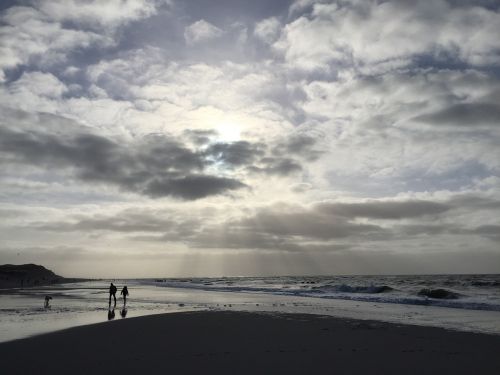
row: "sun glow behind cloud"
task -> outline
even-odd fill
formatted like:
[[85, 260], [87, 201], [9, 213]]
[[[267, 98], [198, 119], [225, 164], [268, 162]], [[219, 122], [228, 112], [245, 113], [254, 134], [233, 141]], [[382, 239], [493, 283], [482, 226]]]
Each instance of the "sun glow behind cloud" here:
[[225, 122], [227, 123], [221, 123], [216, 126], [215, 129], [218, 133], [217, 140], [221, 142], [233, 142], [241, 140], [241, 129], [239, 125], [235, 123]]

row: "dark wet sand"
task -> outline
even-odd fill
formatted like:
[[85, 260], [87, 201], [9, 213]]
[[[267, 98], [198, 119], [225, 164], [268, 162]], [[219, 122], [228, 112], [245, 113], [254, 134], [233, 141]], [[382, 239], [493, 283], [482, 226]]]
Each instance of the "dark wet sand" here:
[[490, 374], [500, 375], [500, 336], [457, 332], [436, 328], [397, 325], [370, 321], [358, 321], [310, 315], [271, 315], [237, 312], [193, 312], [187, 313], [166, 314], [126, 319], [85, 326], [0, 344], [1, 374], [240, 374]]

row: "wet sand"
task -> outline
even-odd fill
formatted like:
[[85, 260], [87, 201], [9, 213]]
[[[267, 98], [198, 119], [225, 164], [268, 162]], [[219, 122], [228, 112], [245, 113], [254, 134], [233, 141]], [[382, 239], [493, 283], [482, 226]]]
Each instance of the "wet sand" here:
[[500, 336], [451, 331], [439, 328], [400, 325], [371, 321], [360, 321], [312, 315], [282, 314], [277, 315], [237, 312], [204, 312], [165, 314], [126, 319], [79, 327], [0, 344], [2, 374], [129, 374], [150, 373], [189, 374], [474, 374], [500, 374]]

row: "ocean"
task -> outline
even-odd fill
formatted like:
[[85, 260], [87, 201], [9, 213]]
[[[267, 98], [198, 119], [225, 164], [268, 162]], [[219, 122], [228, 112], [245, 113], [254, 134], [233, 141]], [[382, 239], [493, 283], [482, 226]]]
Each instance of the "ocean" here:
[[153, 285], [169, 287], [197, 289], [201, 290], [262, 293], [280, 295], [375, 302], [450, 307], [477, 310], [485, 310], [500, 311], [500, 275], [396, 275], [394, 276], [292, 276], [270, 277], [241, 277], [174, 279], [157, 279], [153, 281]]
[[[453, 329], [495, 334], [500, 334], [500, 275], [399, 275], [395, 276], [296, 276], [262, 277], [178, 278], [98, 280], [21, 289], [0, 289], [0, 341], [6, 341], [80, 325], [108, 321], [108, 288], [111, 281], [118, 287], [117, 298], [122, 287], [126, 284], [130, 292], [125, 318], [153, 314], [200, 310], [227, 310], [250, 311], [265, 313], [299, 313], [329, 315], [344, 318], [378, 320], [396, 323], [434, 326]], [[114, 320], [122, 319], [123, 301], [118, 298]], [[44, 308], [45, 295], [52, 297], [50, 308]]]

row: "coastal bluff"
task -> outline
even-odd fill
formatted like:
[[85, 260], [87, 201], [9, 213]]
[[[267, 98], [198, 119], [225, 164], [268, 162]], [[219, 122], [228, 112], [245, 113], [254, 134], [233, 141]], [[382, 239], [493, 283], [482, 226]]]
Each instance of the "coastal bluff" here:
[[0, 288], [7, 288], [30, 287], [41, 285], [53, 284], [62, 282], [66, 279], [60, 276], [40, 265], [32, 264], [26, 264], [18, 265], [7, 264], [3, 265], [0, 265]]

